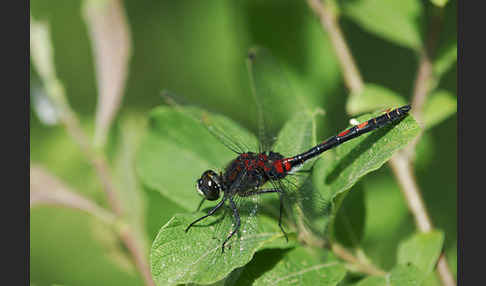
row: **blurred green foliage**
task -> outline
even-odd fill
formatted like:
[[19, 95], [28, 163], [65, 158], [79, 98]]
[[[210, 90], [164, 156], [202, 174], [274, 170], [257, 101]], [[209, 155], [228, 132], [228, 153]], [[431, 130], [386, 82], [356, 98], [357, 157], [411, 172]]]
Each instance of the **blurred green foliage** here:
[[[267, 47], [283, 66], [295, 93], [326, 111], [317, 129], [317, 138], [330, 137], [347, 126], [349, 117], [346, 113], [348, 94], [343, 84], [338, 62], [328, 37], [305, 1], [280, 0], [264, 1], [148, 1], [124, 1], [132, 35], [133, 49], [122, 107], [111, 131], [109, 144], [104, 148], [113, 165], [121, 164], [118, 158], [124, 149], [119, 146], [126, 120], [144, 121], [153, 107], [164, 104], [160, 91], [168, 89], [207, 109], [226, 115], [257, 134], [256, 115], [245, 62], [248, 49], [255, 44]], [[31, 283], [37, 285], [142, 285], [142, 280], [131, 262], [126, 249], [117, 239], [113, 230], [86, 214], [66, 208], [41, 206], [31, 209], [30, 264]], [[365, 82], [385, 88], [410, 102], [418, 61], [416, 49], [420, 46], [434, 3], [425, 1], [415, 1], [404, 9], [379, 4], [387, 0], [338, 0], [341, 27]], [[343, 211], [357, 205], [361, 209], [338, 212], [337, 222], [350, 221], [359, 229], [359, 246], [373, 263], [385, 270], [405, 275], [409, 270], [395, 267], [399, 245], [415, 233], [416, 227], [389, 166], [385, 166], [364, 177], [356, 187], [363, 196], [343, 201]], [[92, 136], [97, 95], [95, 71], [92, 48], [82, 14], [83, 1], [32, 0], [30, 10], [33, 17], [48, 21], [51, 30], [57, 74], [64, 85], [71, 107], [79, 115], [84, 130]], [[456, 270], [457, 229], [456, 208], [457, 171], [456, 114], [431, 116], [437, 125], [427, 130], [417, 146], [416, 177], [434, 226], [444, 233], [444, 248], [454, 275]], [[31, 109], [30, 124], [30, 161], [40, 163], [74, 189], [103, 206], [108, 206], [101, 185], [91, 166], [61, 125], [45, 125]], [[453, 50], [456, 44], [456, 1], [448, 1], [443, 10], [444, 24], [439, 36], [435, 65], [439, 78], [436, 89], [455, 98], [457, 72]], [[160, 229], [175, 213], [187, 212], [184, 208], [147, 186], [138, 185], [140, 200], [144, 202], [142, 227], [150, 244]], [[300, 251], [286, 253], [273, 250], [259, 252], [243, 272], [241, 283], [255, 279], [247, 274], [267, 260], [275, 266], [280, 259], [300, 255]], [[344, 228], [337, 228], [335, 236], [347, 246], [354, 246]], [[31, 65], [31, 90], [41, 84], [35, 70]], [[427, 285], [438, 285], [433, 272], [426, 280]], [[407, 34], [391, 33], [394, 27], [406, 29]], [[143, 136], [143, 124], [134, 124], [140, 127], [135, 136]], [[374, 17], [363, 12], [372, 9]], [[392, 18], [389, 13], [402, 14]], [[161, 168], [160, 173], [171, 172]], [[356, 282], [348, 277], [346, 281]]]

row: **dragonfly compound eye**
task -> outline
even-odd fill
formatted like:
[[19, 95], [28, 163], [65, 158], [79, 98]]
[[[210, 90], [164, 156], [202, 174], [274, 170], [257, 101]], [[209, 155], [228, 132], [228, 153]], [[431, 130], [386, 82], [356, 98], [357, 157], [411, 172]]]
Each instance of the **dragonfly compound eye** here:
[[209, 171], [205, 171], [201, 177], [197, 182], [197, 188], [198, 192], [208, 200], [212, 201], [213, 200], [217, 200], [219, 197], [221, 189], [221, 187], [219, 183], [219, 177], [214, 171], [208, 170]]

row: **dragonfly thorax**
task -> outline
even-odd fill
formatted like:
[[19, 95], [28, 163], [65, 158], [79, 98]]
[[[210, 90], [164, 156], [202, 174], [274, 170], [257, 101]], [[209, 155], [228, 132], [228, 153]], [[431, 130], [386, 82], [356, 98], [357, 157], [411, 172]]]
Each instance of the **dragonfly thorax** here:
[[236, 192], [243, 193], [250, 189], [258, 188], [269, 180], [274, 180], [282, 177], [282, 174], [279, 173], [276, 166], [284, 158], [281, 154], [274, 152], [267, 152], [260, 153], [246, 152], [248, 153], [243, 153], [229, 163], [225, 169], [225, 171], [222, 176], [223, 184], [229, 188], [232, 184], [239, 184]]

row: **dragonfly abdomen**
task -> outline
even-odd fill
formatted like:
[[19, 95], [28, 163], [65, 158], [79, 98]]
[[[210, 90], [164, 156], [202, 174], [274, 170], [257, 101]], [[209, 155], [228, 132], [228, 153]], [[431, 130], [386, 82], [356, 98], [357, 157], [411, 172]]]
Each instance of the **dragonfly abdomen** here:
[[405, 106], [391, 110], [380, 116], [376, 117], [347, 129], [336, 135], [324, 141], [320, 144], [312, 148], [305, 152], [290, 158], [286, 158], [282, 160], [284, 164], [290, 164], [290, 170], [302, 164], [306, 161], [319, 155], [325, 151], [335, 147], [347, 141], [357, 137], [363, 134], [382, 127], [390, 123], [404, 118], [408, 113], [411, 108], [410, 104]]

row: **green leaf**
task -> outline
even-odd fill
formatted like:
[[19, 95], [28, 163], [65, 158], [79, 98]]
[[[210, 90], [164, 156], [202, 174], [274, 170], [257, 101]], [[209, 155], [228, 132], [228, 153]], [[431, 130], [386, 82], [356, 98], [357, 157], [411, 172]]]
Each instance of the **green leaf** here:
[[157, 285], [172, 285], [191, 282], [202, 284], [214, 283], [224, 278], [233, 270], [244, 265], [250, 261], [257, 250], [269, 242], [274, 247], [292, 247], [294, 243], [286, 243], [282, 233], [275, 221], [264, 216], [242, 216], [242, 226], [238, 235], [229, 241], [230, 249], [227, 245], [223, 254], [221, 250], [222, 238], [217, 236], [223, 233], [227, 234], [232, 227], [233, 219], [223, 215], [214, 215], [209, 217], [200, 224], [191, 228], [186, 234], [185, 229], [192, 222], [206, 213], [188, 214], [179, 214], [175, 216], [165, 225], [161, 229], [153, 243], [151, 254], [151, 269], [152, 275]]
[[[414, 167], [418, 170], [427, 170], [435, 158], [437, 150], [434, 147], [433, 135], [428, 132], [423, 132], [415, 148], [415, 154]], [[427, 126], [424, 127], [427, 128]]]
[[61, 282], [66, 285], [119, 285], [123, 286], [142, 285], [143, 281], [133, 264], [127, 252], [123, 248], [115, 231], [105, 223], [90, 215], [73, 209], [47, 206], [40, 206], [31, 209], [30, 216], [30, 254], [30, 280], [37, 285], [49, 285]]
[[430, 0], [433, 4], [439, 7], [443, 7], [447, 4], [448, 0]]
[[[285, 195], [285, 212], [287, 216], [300, 233], [300, 237], [309, 243], [318, 242], [323, 238], [312, 236], [308, 228], [313, 226], [311, 224], [321, 220], [328, 220], [325, 216], [320, 217], [318, 213], [327, 207], [321, 204], [316, 199], [316, 195], [318, 191], [315, 187], [310, 176], [313, 167], [318, 158], [314, 158], [305, 163], [299, 171], [304, 172], [291, 176], [287, 176], [285, 180], [278, 182], [284, 185], [287, 192]], [[275, 145], [275, 150], [285, 156], [292, 156], [306, 151], [317, 144], [316, 135], [316, 116], [320, 113], [317, 109], [315, 112], [299, 112], [286, 123], [279, 133], [277, 141]], [[311, 205], [317, 202], [315, 209], [308, 207]], [[276, 213], [276, 207], [274, 213]]]
[[438, 54], [433, 64], [433, 70], [436, 76], [440, 77], [446, 72], [453, 66], [453, 64], [457, 62], [457, 42], [447, 45], [440, 49], [439, 48]]
[[344, 278], [346, 271], [343, 265], [334, 256], [331, 252], [323, 250], [297, 247], [290, 250], [264, 250], [256, 254], [254, 259], [245, 267], [237, 284], [250, 285], [325, 285], [336, 285]]
[[354, 115], [379, 110], [385, 110], [391, 108], [402, 106], [406, 104], [406, 102], [403, 98], [393, 91], [381, 86], [373, 84], [366, 84], [362, 92], [358, 93], [351, 93], [346, 104], [346, 109], [347, 113]]
[[[397, 124], [390, 125], [361, 136], [343, 144], [333, 150], [327, 152], [315, 163], [312, 175], [312, 180], [314, 185], [318, 191], [313, 193], [308, 194], [313, 200], [307, 200], [305, 209], [306, 215], [313, 224], [314, 230], [320, 233], [324, 232], [334, 216], [347, 191], [362, 177], [368, 173], [378, 169], [398, 150], [404, 147], [418, 135], [420, 128], [412, 116], [408, 116]], [[358, 122], [363, 122], [377, 115], [371, 115], [367, 114], [358, 118]], [[309, 192], [309, 190], [304, 188], [301, 192]]]
[[416, 285], [417, 286], [421, 285], [425, 277], [421, 270], [414, 266], [415, 265], [398, 265], [392, 269], [387, 278], [387, 285], [400, 286], [412, 286]]
[[399, 265], [394, 267], [390, 273], [385, 276], [370, 276], [363, 279], [354, 285], [359, 286], [387, 286], [391, 285], [396, 286], [411, 286], [415, 285], [417, 286], [421, 285], [424, 279], [424, 275], [419, 269], [412, 265]]
[[145, 225], [146, 201], [145, 194], [136, 175], [135, 167], [136, 153], [140, 144], [140, 140], [144, 133], [146, 125], [146, 120], [132, 115], [123, 117], [117, 125], [119, 132], [119, 141], [116, 147], [116, 152], [113, 164], [114, 183], [118, 192], [117, 195], [121, 203], [124, 217], [122, 218], [130, 224], [139, 245], [142, 247], [144, 254], [148, 254], [149, 241], [146, 236]]
[[416, 234], [406, 241], [400, 244], [398, 251], [397, 263], [404, 265], [412, 264], [418, 268], [425, 275], [427, 275], [433, 271], [441, 252], [444, 240], [444, 236], [442, 232], [438, 231], [430, 231], [432, 232]]
[[457, 112], [457, 99], [450, 92], [443, 90], [439, 90], [429, 95], [424, 105], [423, 110], [423, 118], [426, 130], [438, 124], [450, 116]]
[[422, 4], [419, 0], [403, 1], [373, 0], [361, 0], [359, 1], [341, 1], [343, 14], [353, 20], [364, 29], [396, 44], [417, 50], [423, 45], [421, 35]]
[[257, 144], [254, 136], [227, 118], [219, 115], [213, 115], [196, 108], [178, 108], [158, 107], [151, 112], [148, 134], [141, 146], [137, 161], [137, 172], [140, 178], [145, 185], [160, 192], [169, 199], [187, 210], [192, 211], [196, 209], [200, 201], [195, 188], [195, 182], [200, 177], [204, 170], [222, 168], [234, 158], [235, 154], [230, 150], [219, 140], [209, 132], [208, 128], [214, 129], [219, 127], [226, 135], [234, 137], [234, 142], [240, 142], [242, 148], [246, 147], [250, 150], [257, 150]]
[[369, 276], [365, 278], [353, 285], [360, 286], [385, 286], [390, 284], [388, 282], [387, 284], [387, 279], [386, 277], [378, 276]]
[[362, 184], [358, 182], [353, 188], [353, 191], [347, 194], [337, 212], [335, 221], [333, 224], [333, 229], [330, 230], [330, 235], [334, 241], [334, 239], [338, 240], [341, 244], [347, 247], [354, 248], [359, 246], [364, 234], [366, 214], [365, 201], [365, 193]]

